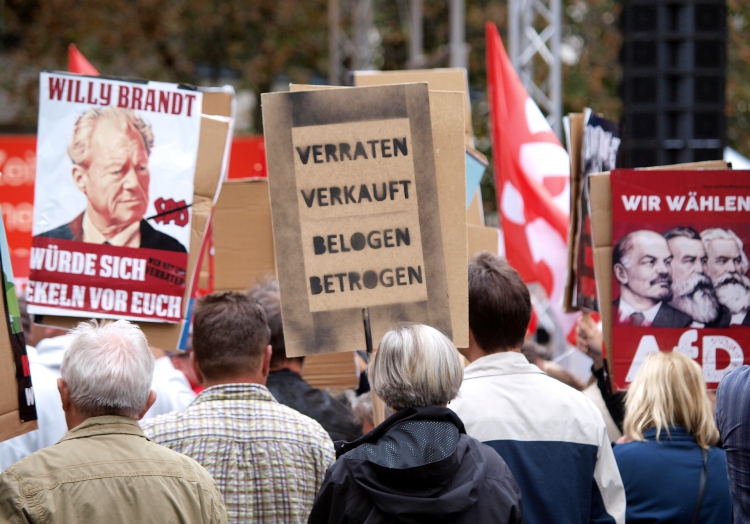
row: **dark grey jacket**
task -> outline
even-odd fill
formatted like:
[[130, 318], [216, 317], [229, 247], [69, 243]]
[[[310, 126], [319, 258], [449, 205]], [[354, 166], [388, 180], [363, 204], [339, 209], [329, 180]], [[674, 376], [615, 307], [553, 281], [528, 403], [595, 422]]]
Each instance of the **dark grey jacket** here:
[[520, 490], [511, 472], [503, 460], [493, 449], [466, 435], [463, 423], [453, 411], [447, 408], [432, 406], [404, 409], [394, 414], [371, 432], [355, 442], [336, 442], [338, 460], [328, 471], [307, 523], [368, 523], [417, 523], [492, 524], [520, 523], [522, 519]]

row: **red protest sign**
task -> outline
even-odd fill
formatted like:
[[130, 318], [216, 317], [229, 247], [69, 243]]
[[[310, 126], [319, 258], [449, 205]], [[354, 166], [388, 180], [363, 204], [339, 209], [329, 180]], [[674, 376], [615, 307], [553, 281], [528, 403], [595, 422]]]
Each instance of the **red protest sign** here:
[[614, 379], [617, 387], [626, 387], [634, 378], [640, 365], [650, 352], [679, 350], [697, 361], [703, 368], [704, 377], [710, 388], [715, 388], [726, 373], [750, 361], [750, 283], [747, 250], [750, 243], [750, 171], [650, 171], [616, 170], [611, 173], [613, 230], [613, 309], [612, 352]]

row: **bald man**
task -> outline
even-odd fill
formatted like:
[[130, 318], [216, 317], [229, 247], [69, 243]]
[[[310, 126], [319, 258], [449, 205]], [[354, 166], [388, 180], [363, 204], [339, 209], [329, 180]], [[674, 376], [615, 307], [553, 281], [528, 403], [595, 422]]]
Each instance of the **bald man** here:
[[623, 236], [616, 244], [613, 253], [613, 273], [619, 284], [620, 296], [614, 303], [615, 310], [614, 319], [615, 324], [639, 327], [656, 327], [679, 328], [688, 327], [692, 322], [692, 317], [672, 307], [668, 304], [672, 297], [671, 286], [672, 282], [671, 273], [672, 256], [667, 241], [662, 235], [650, 230], [637, 230]]

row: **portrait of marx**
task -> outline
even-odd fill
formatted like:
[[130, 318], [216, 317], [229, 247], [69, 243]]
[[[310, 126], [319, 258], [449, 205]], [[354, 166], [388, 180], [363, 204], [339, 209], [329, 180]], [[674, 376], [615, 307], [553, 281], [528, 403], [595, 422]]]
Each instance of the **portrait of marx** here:
[[86, 208], [72, 221], [37, 235], [43, 237], [135, 248], [146, 248], [186, 253], [186, 249], [178, 240], [154, 228], [144, 219], [149, 203], [149, 158], [154, 142], [152, 127], [132, 110], [113, 107], [88, 109], [77, 119], [67, 151], [72, 163], [72, 179], [76, 188], [86, 196]]

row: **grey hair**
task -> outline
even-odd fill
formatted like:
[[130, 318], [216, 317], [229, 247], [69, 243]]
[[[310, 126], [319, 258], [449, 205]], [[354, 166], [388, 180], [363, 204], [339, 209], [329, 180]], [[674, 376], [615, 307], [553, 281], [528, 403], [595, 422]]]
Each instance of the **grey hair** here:
[[750, 262], [744, 250], [744, 246], [743, 242], [732, 230], [720, 228], [712, 228], [704, 230], [700, 233], [701, 239], [708, 254], [710, 243], [715, 240], [732, 240], [737, 243], [741, 254], [741, 266], [743, 274], [747, 273], [750, 268]]
[[104, 119], [114, 123], [125, 133], [129, 126], [136, 130], [142, 138], [148, 155], [149, 155], [154, 144], [154, 135], [151, 125], [144, 120], [132, 110], [115, 107], [108, 107], [104, 108], [91, 108], [85, 111], [76, 121], [72, 137], [67, 151], [73, 163], [87, 168], [90, 160], [89, 150], [92, 136], [100, 120]]
[[630, 254], [633, 249], [633, 238], [638, 231], [634, 231], [623, 236], [615, 245], [613, 252], [613, 266], [619, 263], [626, 269], [630, 269]]
[[368, 375], [373, 391], [382, 398], [384, 402], [395, 410], [411, 407], [438, 405], [445, 405], [456, 397], [463, 380], [463, 363], [460, 355], [451, 341], [443, 334], [434, 328], [419, 324], [401, 324], [397, 328], [386, 333], [381, 340], [378, 350], [368, 368]]
[[69, 389], [71, 401], [86, 416], [118, 415], [136, 419], [146, 406], [151, 388], [154, 370], [154, 358], [145, 336], [137, 325], [121, 320], [112, 323], [82, 322], [72, 332], [73, 337], [65, 352], [61, 367], [61, 375]]

